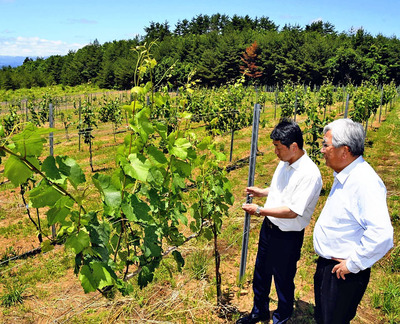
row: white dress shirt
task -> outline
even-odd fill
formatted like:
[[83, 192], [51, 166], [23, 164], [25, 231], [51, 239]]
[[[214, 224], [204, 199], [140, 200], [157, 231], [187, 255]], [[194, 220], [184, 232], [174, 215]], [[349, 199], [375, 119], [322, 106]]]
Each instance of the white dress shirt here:
[[388, 211], [386, 200], [386, 189], [384, 183], [369, 164], [360, 156], [339, 173], [334, 173], [335, 179], [328, 198], [314, 228], [314, 235], [313, 239], [315, 252], [322, 257], [328, 259], [335, 258], [346, 259], [346, 266], [353, 274], [370, 267], [387, 253], [393, 246], [393, 229]]
[[283, 231], [302, 231], [309, 223], [319, 197], [322, 186], [322, 180], [320, 172], [318, 168], [306, 153], [291, 165], [287, 162], [280, 161], [274, 173], [266, 202], [264, 206], [266, 208], [281, 207], [285, 206], [289, 208], [298, 215], [296, 218], [279, 218], [267, 216], [271, 222], [279, 227]]

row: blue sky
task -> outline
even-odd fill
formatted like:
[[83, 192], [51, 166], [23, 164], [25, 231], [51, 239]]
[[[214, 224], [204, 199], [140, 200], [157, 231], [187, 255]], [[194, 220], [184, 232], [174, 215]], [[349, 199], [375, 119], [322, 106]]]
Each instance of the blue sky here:
[[21, 56], [36, 58], [37, 56], [64, 55], [70, 50], [76, 50], [97, 39], [101, 44], [114, 40], [131, 39], [138, 35], [144, 35], [144, 27], [149, 25], [151, 21], [162, 23], [168, 21], [172, 31], [178, 20], [191, 19], [199, 14], [210, 15], [217, 13], [225, 14], [231, 17], [235, 14], [242, 16], [248, 15], [253, 18], [265, 16], [281, 27], [287, 24], [297, 24], [304, 27], [314, 21], [321, 20], [333, 24], [338, 32], [345, 32], [362, 27], [365, 31], [374, 36], [380, 33], [388, 37], [400, 37], [400, 25], [399, 20], [400, 0], [337, 0], [333, 1], [319, 0], [199, 0], [195, 1], [185, 0], [73, 0], [62, 1], [52, 0], [0, 0], [0, 55]]

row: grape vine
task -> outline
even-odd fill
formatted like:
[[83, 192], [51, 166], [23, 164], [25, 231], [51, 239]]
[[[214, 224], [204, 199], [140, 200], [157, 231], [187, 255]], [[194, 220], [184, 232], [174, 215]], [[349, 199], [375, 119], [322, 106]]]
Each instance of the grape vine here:
[[[181, 118], [172, 131], [168, 131], [168, 123], [151, 118], [152, 112], [171, 99], [168, 95], [160, 93], [153, 94], [152, 83], [141, 84], [139, 78], [134, 90], [135, 96], [131, 104], [124, 107], [129, 115], [129, 132], [116, 154], [116, 168], [109, 174], [96, 173], [88, 178], [75, 160], [67, 156], [41, 157], [45, 141], [43, 136], [54, 130], [40, 128], [28, 122], [21, 132], [8, 134], [0, 126], [0, 158], [5, 159], [4, 174], [15, 186], [20, 186], [33, 176], [37, 178], [32, 189], [25, 188], [31, 208], [47, 208], [46, 216], [48, 225], [57, 225], [57, 242], [65, 242], [65, 246], [75, 253], [75, 271], [85, 292], [100, 290], [103, 294], [116, 287], [125, 295], [132, 291], [132, 285], [125, 280], [130, 272], [136, 272], [139, 286], [143, 287], [153, 280], [154, 274], [168, 246], [178, 247], [187, 241], [185, 234], [188, 229], [199, 235], [203, 233], [209, 238], [211, 232], [215, 242], [222, 225], [222, 217], [227, 214], [228, 206], [233, 203], [229, 183], [222, 168], [217, 165], [225, 157], [215, 147], [210, 138], [198, 141], [192, 133], [189, 142], [187, 133], [180, 129]], [[201, 195], [191, 194], [192, 199], [188, 200], [186, 187], [192, 183], [202, 191]], [[184, 259], [177, 248], [172, 253], [179, 269], [184, 265]], [[155, 62], [151, 60], [139, 65], [141, 74], [154, 67]], [[51, 249], [54, 242], [50, 239], [42, 243], [42, 250]], [[100, 197], [101, 207], [92, 205]], [[147, 105], [144, 99], [151, 96], [151, 105]], [[220, 259], [216, 250], [216, 261]], [[164, 149], [159, 148], [162, 140]], [[207, 220], [210, 227], [203, 225]]]

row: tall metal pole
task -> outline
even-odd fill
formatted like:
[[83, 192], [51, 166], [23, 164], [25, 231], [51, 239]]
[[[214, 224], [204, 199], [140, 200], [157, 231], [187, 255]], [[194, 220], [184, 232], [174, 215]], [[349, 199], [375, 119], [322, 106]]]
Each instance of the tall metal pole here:
[[79, 132], [78, 130], [79, 137], [78, 150], [80, 153], [81, 147], [81, 136], [82, 132], [81, 127], [81, 98], [79, 98], [79, 108], [78, 106], [79, 114], [79, 122], [78, 127], [79, 125]]
[[[259, 124], [261, 107], [259, 103], [254, 105], [253, 120], [252, 134], [251, 145], [251, 149], [249, 161], [249, 165], [248, 184], [249, 187], [254, 185], [254, 178], [256, 162], [258, 135]], [[245, 211], [245, 216], [243, 234], [242, 246], [240, 267], [239, 280], [241, 281], [245, 273], [246, 264], [248, 248], [249, 233], [250, 225], [250, 215]], [[247, 195], [246, 199], [246, 203], [251, 203], [253, 198]]]
[[379, 116], [379, 124], [381, 121], [382, 108], [383, 104], [383, 97], [384, 93], [383, 88], [382, 86], [381, 95], [380, 107]]
[[[49, 105], [49, 127], [52, 128], [54, 127], [54, 120], [53, 105], [51, 102]], [[51, 156], [53, 156], [54, 153], [53, 148], [53, 132], [51, 132], [50, 131], [49, 136], [50, 155]], [[52, 225], [51, 229], [52, 233], [52, 237], [55, 238], [56, 236], [56, 232], [55, 225]]]
[[[52, 128], [54, 127], [53, 108], [53, 104], [51, 102], [49, 105], [49, 127]], [[50, 151], [50, 155], [53, 156], [53, 132], [50, 132], [49, 135], [49, 141]]]
[[344, 118], [347, 118], [348, 114], [349, 104], [349, 94], [347, 94], [346, 103], [344, 115]]

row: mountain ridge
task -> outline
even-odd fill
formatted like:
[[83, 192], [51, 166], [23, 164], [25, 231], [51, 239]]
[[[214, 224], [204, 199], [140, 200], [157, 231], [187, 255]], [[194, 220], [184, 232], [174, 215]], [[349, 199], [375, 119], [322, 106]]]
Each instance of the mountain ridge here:
[[23, 63], [26, 58], [26, 56], [6, 56], [0, 55], [0, 68], [5, 67], [11, 66], [12, 68], [17, 67], [23, 64]]

